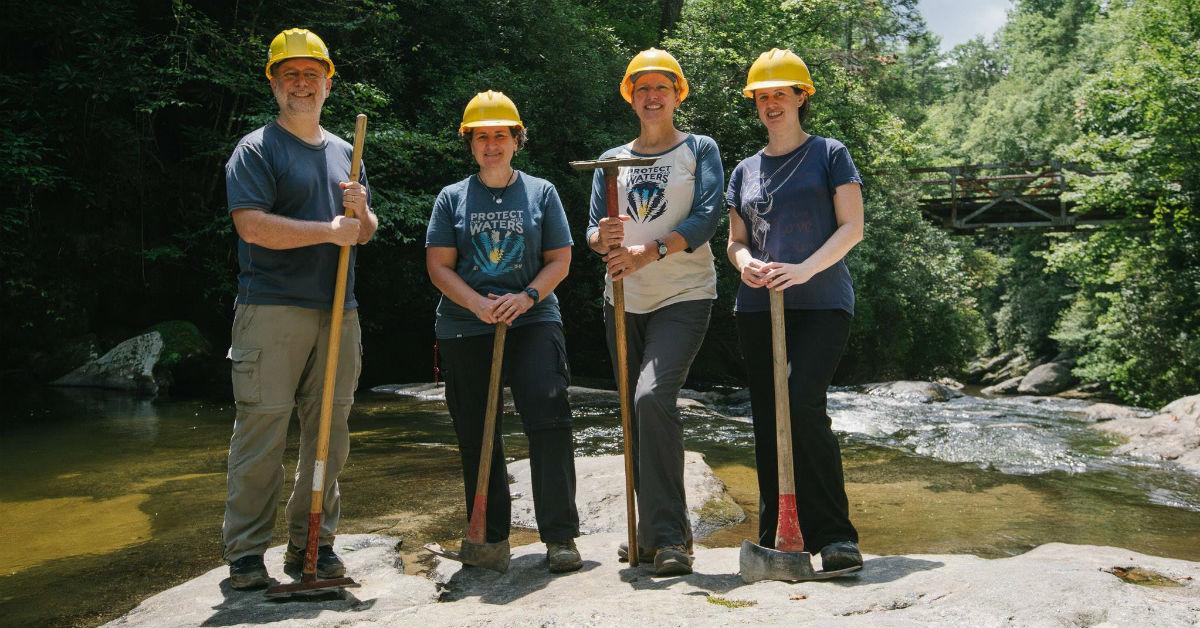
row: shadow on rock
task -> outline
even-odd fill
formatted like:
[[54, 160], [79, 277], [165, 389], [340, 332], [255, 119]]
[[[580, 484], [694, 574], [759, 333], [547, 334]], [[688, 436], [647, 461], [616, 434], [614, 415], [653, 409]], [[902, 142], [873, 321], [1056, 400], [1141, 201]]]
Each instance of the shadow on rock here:
[[[221, 581], [220, 586], [224, 601], [213, 608], [216, 612], [200, 625], [205, 626], [229, 626], [245, 624], [263, 624], [315, 618], [322, 612], [326, 610], [346, 613], [367, 611], [375, 605], [376, 600], [360, 600], [348, 590], [321, 593], [317, 595], [279, 600], [266, 598], [263, 589], [244, 591], [234, 590], [227, 578]], [[277, 584], [273, 578], [272, 585]]]
[[680, 582], [684, 582], [695, 588], [712, 593], [726, 593], [745, 584], [738, 574], [709, 574], [698, 572], [683, 576], [659, 577], [653, 577], [652, 568], [648, 566], [622, 569], [619, 573], [622, 581], [630, 584], [634, 590], [660, 590], [667, 589]]
[[507, 604], [547, 587], [549, 583], [558, 578], [567, 578], [590, 571], [600, 566], [599, 562], [585, 559], [580, 570], [561, 574], [553, 574], [548, 571], [545, 557], [540, 554], [526, 554], [513, 557], [507, 572], [503, 574], [477, 567], [465, 566], [457, 571], [446, 584], [446, 589], [441, 598], [441, 602], [450, 602], [475, 597], [485, 604]]
[[942, 562], [919, 559], [903, 556], [884, 556], [865, 560], [862, 570], [849, 577], [830, 580], [830, 584], [837, 584], [841, 586], [856, 586], [885, 583], [899, 580], [916, 572], [934, 570], [946, 565]]

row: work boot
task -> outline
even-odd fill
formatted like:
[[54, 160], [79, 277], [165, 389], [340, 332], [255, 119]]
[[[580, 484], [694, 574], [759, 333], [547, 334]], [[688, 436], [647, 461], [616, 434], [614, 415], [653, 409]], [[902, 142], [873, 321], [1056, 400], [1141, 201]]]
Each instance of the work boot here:
[[[639, 564], [648, 564], [653, 562], [656, 552], [655, 548], [648, 548], [639, 544], [638, 549]], [[620, 542], [617, 553], [619, 562], [628, 562], [628, 542]]]
[[229, 566], [229, 575], [231, 586], [237, 590], [246, 590], [266, 587], [269, 583], [269, 575], [261, 555], [248, 555], [233, 561]]
[[550, 541], [546, 542], [548, 568], [551, 573], [563, 573], [577, 570], [582, 567], [581, 557], [573, 539], [558, 542]]
[[686, 545], [673, 545], [659, 548], [654, 556], [655, 576], [674, 576], [691, 574], [693, 558], [689, 555]]
[[838, 571], [851, 568], [861, 568], [863, 564], [862, 556], [857, 544], [851, 541], [842, 541], [828, 544], [820, 550], [822, 561], [822, 571]]
[[[344, 564], [334, 551], [332, 545], [320, 545], [318, 549], [316, 565], [316, 574], [319, 579], [331, 579], [345, 577], [346, 570]], [[284, 557], [284, 571], [290, 575], [297, 576], [302, 573], [305, 560], [305, 549], [297, 547], [289, 542]]]

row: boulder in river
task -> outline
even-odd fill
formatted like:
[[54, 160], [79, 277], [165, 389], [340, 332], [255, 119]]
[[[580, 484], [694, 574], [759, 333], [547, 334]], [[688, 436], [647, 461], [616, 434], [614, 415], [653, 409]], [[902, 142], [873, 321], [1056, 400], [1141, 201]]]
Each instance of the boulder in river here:
[[[548, 573], [541, 542], [514, 548], [510, 570], [502, 574], [440, 560], [429, 576], [405, 575], [396, 561], [394, 538], [371, 535], [339, 535], [336, 544], [359, 588], [346, 590], [345, 598], [285, 603], [265, 599], [260, 591], [239, 592], [229, 589], [225, 565], [149, 599], [108, 626], [192, 626], [279, 625], [309, 627], [405, 626], [724, 626], [728, 625], [963, 626], [1194, 626], [1200, 594], [1200, 563], [1149, 556], [1117, 548], [1051, 543], [1017, 556], [989, 560], [965, 554], [867, 556], [864, 568], [856, 577], [824, 582], [790, 583], [766, 581], [746, 585], [738, 575], [738, 548], [696, 548], [695, 574], [656, 579], [650, 566], [631, 567], [617, 561], [613, 548], [625, 537], [621, 533], [582, 536], [577, 542], [584, 562], [581, 571], [557, 575]], [[267, 554], [268, 568], [277, 573], [281, 547]]]
[[149, 395], [156, 395], [160, 386], [154, 376], [154, 368], [163, 349], [163, 337], [158, 331], [152, 331], [122, 342], [102, 356], [79, 367], [53, 382], [53, 386], [107, 388]]
[[1116, 449], [1116, 453], [1156, 459], [1173, 461], [1188, 471], [1200, 475], [1200, 394], [1175, 400], [1160, 410], [1158, 414], [1148, 418], [1122, 418], [1097, 424], [1094, 428], [1128, 438], [1127, 442]]
[[[82, 365], [51, 383], [55, 386], [103, 388], [132, 392], [145, 395], [155, 395], [171, 386], [178, 376], [189, 383], [199, 370], [195, 364], [212, 355], [210, 345], [193, 324], [185, 321], [167, 321], [151, 328], [148, 332], [124, 341], [103, 355]], [[228, 370], [225, 364], [224, 376], [228, 379]]]
[[988, 395], [1012, 395], [1017, 393], [1022, 377], [1018, 376], [1003, 381], [988, 387], [982, 388], [981, 393]]
[[[577, 481], [576, 502], [580, 517], [581, 533], [621, 532], [626, 527], [625, 482], [623, 455], [608, 455], [591, 457], [576, 457], [575, 462]], [[689, 512], [689, 519], [696, 539], [705, 536], [720, 528], [735, 524], [745, 519], [745, 513], [727, 493], [725, 486], [705, 462], [702, 454], [685, 451], [684, 468], [684, 483]], [[512, 521], [514, 525], [536, 530], [529, 460], [523, 459], [508, 465], [508, 472], [515, 480], [509, 488], [514, 495], [512, 506]]]
[[873, 395], [915, 401], [923, 403], [942, 402], [955, 398], [964, 396], [957, 390], [944, 384], [932, 382], [918, 381], [895, 381], [882, 383], [867, 384], [862, 387], [862, 392]]
[[1037, 366], [1029, 371], [1021, 380], [1017, 391], [1022, 394], [1050, 395], [1067, 390], [1075, 380], [1070, 367], [1062, 363], [1051, 362]]
[[1152, 415], [1152, 412], [1132, 407], [1108, 403], [1095, 403], [1082, 410], [1083, 418], [1090, 423], [1095, 423], [1119, 419], [1133, 419], [1146, 418]]

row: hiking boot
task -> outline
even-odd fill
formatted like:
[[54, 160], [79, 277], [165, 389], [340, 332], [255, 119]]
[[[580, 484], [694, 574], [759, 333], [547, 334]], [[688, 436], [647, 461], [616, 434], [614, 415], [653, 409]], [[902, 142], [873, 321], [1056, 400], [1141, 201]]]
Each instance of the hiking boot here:
[[692, 558], [689, 554], [686, 545], [673, 545], [659, 548], [654, 556], [655, 576], [674, 576], [692, 574]]
[[229, 566], [229, 578], [232, 587], [237, 590], [246, 590], [266, 587], [269, 583], [269, 575], [261, 555], [248, 555], [233, 561]]
[[[344, 564], [334, 551], [332, 545], [320, 545], [318, 549], [316, 565], [316, 576], [321, 579], [331, 579], [345, 577], [346, 570]], [[284, 572], [294, 576], [301, 574], [305, 560], [305, 548], [296, 547], [289, 542], [284, 557]]]
[[573, 539], [558, 542], [550, 541], [546, 542], [548, 568], [551, 573], [563, 573], [577, 570], [582, 567], [581, 557]]
[[844, 569], [861, 568], [863, 564], [862, 556], [857, 544], [851, 541], [842, 541], [828, 544], [820, 550], [822, 561], [822, 571], [839, 571]]
[[[656, 551], [654, 548], [648, 548], [639, 544], [638, 551], [639, 564], [644, 564], [653, 563]], [[628, 542], [620, 542], [617, 553], [619, 562], [628, 562]]]

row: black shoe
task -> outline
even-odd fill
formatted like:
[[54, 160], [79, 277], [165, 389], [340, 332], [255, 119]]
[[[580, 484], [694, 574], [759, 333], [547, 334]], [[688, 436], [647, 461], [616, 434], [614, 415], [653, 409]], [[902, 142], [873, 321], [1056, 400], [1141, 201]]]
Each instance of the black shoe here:
[[269, 585], [269, 575], [261, 555], [248, 555], [233, 561], [229, 566], [229, 576], [232, 588], [239, 590], [245, 590], [261, 588]]
[[582, 567], [581, 556], [573, 539], [559, 542], [550, 541], [545, 543], [547, 550], [547, 560], [549, 571], [553, 573], [563, 573], [577, 570]]
[[862, 556], [857, 544], [851, 541], [842, 541], [828, 544], [820, 550], [822, 561], [822, 571], [838, 571], [853, 568], [861, 568], [863, 564]]
[[684, 545], [674, 545], [660, 548], [656, 551], [654, 559], [655, 576], [675, 576], [691, 574], [693, 559]]
[[[346, 570], [344, 564], [334, 551], [332, 545], [320, 545], [318, 549], [316, 569], [316, 575], [322, 579], [340, 578], [345, 576]], [[305, 549], [294, 546], [289, 541], [284, 558], [284, 571], [290, 575], [300, 574], [303, 570], [305, 558]]]

